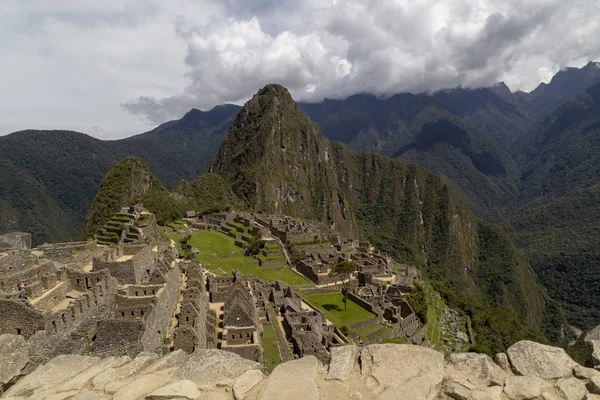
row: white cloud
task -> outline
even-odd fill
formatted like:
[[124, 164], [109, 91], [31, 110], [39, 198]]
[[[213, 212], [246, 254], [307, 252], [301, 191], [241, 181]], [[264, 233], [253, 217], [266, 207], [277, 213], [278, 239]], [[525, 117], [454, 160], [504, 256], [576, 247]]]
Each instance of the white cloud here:
[[490, 85], [502, 79], [513, 89], [531, 89], [562, 67], [600, 57], [600, 15], [596, 0], [510, 0], [501, 2], [490, 0], [349, 0], [345, 1], [239, 0], [181, 0], [166, 2], [156, 0], [110, 1], [11, 1], [4, 6], [0, 18], [0, 49], [3, 55], [0, 72], [8, 78], [0, 114], [0, 132], [28, 127], [69, 128], [94, 133], [103, 131], [112, 137], [148, 130], [148, 120], [153, 124], [181, 116], [192, 107], [206, 109], [223, 102], [243, 102], [265, 84], [275, 82], [287, 86], [298, 100], [319, 100], [366, 92], [384, 95], [405, 91], [428, 91], [447, 87]]

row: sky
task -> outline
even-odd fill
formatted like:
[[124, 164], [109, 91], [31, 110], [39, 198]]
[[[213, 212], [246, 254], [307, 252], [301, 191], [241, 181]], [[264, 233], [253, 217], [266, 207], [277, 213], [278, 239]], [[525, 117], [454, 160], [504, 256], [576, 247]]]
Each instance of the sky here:
[[548, 82], [554, 73], [568, 66], [581, 67], [591, 60], [600, 60], [600, 6], [597, 0], [306, 0], [1, 0], [0, 23], [0, 135], [24, 129], [70, 129], [104, 139], [116, 139], [147, 131], [160, 123], [179, 118], [193, 107], [206, 110], [223, 103], [242, 104], [268, 82], [286, 85], [296, 100], [320, 101], [326, 98], [344, 98], [355, 93], [372, 93], [382, 96], [403, 92], [422, 92], [455, 87], [482, 87], [503, 81], [513, 90], [532, 90], [541, 82]]

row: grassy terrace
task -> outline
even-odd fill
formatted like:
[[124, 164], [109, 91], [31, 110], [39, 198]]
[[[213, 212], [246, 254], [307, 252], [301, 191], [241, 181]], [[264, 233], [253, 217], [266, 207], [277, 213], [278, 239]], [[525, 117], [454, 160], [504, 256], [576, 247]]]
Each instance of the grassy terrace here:
[[197, 248], [200, 252], [197, 256], [198, 261], [211, 271], [218, 275], [230, 275], [235, 268], [245, 275], [252, 275], [261, 280], [272, 282], [279, 280], [293, 286], [298, 286], [310, 284], [309, 281], [289, 269], [275, 270], [268, 267], [260, 267], [257, 260], [243, 255], [243, 250], [234, 244], [234, 239], [219, 232], [211, 231], [197, 231], [192, 234], [189, 244], [193, 247]]
[[343, 296], [342, 293], [336, 292], [337, 293], [315, 294], [307, 294], [299, 293], [311, 303], [325, 313], [328, 319], [339, 327], [345, 326], [349, 327], [354, 324], [375, 317], [375, 315], [348, 299], [347, 306], [347, 311], [344, 310]]
[[427, 320], [426, 324], [427, 330], [427, 335], [433, 345], [436, 346], [441, 345], [442, 338], [441, 335], [440, 324], [441, 314], [444, 307], [444, 303], [437, 292], [434, 291], [430, 286], [426, 286], [426, 298], [428, 305]]
[[361, 338], [366, 339], [369, 334], [371, 334], [384, 327], [383, 325], [379, 324], [375, 324], [362, 329], [361, 329], [356, 332]]
[[264, 352], [263, 353], [263, 360], [265, 368], [268, 372], [272, 372], [272, 371], [277, 365], [281, 363], [281, 359], [279, 353], [277, 342], [273, 326], [269, 323], [263, 325], [263, 334], [261, 338]]

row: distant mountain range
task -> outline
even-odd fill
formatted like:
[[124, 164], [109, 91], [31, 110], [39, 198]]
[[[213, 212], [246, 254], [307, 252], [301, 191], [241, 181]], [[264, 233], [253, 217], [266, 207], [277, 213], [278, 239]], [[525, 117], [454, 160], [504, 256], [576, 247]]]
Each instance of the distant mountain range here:
[[[582, 279], [600, 279], [600, 259], [592, 243], [600, 243], [600, 234], [592, 220], [598, 213], [598, 100], [600, 64], [590, 63], [581, 69], [571, 68], [561, 71], [547, 84], [542, 84], [530, 93], [512, 92], [503, 84], [481, 89], [450, 89], [431, 94], [400, 94], [383, 99], [365, 93], [342, 100], [326, 100], [320, 103], [300, 103], [299, 108], [313, 120], [328, 139], [345, 143], [351, 150], [374, 152], [420, 165], [446, 178], [476, 215], [504, 226], [522, 248], [552, 295], [567, 305], [573, 322], [584, 327], [600, 322], [600, 314], [589, 307], [600, 308], [600, 287], [581, 284]], [[70, 240], [80, 237], [86, 214], [102, 178], [116, 162], [128, 156], [139, 156], [166, 187], [172, 189], [183, 179], [191, 181], [207, 170], [240, 109], [239, 105], [225, 105], [206, 112], [193, 109], [181, 119], [163, 124], [151, 131], [118, 141], [101, 141], [80, 133], [61, 131], [21, 131], [0, 138], [0, 231], [21, 230], [32, 232], [36, 243]], [[181, 190], [196, 190], [190, 183], [180, 186]]]

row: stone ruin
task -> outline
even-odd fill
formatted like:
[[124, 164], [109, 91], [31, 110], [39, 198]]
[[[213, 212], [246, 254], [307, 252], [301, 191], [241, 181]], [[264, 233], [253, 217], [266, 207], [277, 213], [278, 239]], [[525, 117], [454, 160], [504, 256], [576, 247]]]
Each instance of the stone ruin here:
[[[412, 292], [414, 285], [408, 285], [405, 279], [398, 279], [389, 286], [385, 286], [379, 283], [374, 283], [372, 275], [369, 273], [358, 272], [358, 285], [348, 289], [346, 294], [349, 299], [376, 315], [379, 322], [391, 327], [390, 337], [400, 337], [411, 341], [411, 343], [419, 345], [427, 345], [427, 340], [426, 333], [422, 324], [410, 305], [403, 296]], [[396, 283], [400, 281], [400, 285]]]
[[209, 310], [202, 268], [198, 263], [178, 261], [174, 252], [165, 242], [154, 245], [140, 241], [134, 243], [100, 247], [94, 242], [76, 242], [45, 245], [29, 250], [12, 250], [0, 252], [0, 334], [14, 334], [23, 336], [34, 351], [35, 362], [41, 362], [57, 354], [78, 353], [105, 356], [135, 356], [141, 352], [158, 352], [182, 349], [190, 352], [198, 348], [214, 347], [215, 313]]

